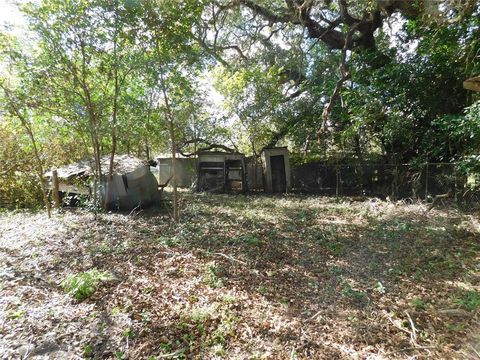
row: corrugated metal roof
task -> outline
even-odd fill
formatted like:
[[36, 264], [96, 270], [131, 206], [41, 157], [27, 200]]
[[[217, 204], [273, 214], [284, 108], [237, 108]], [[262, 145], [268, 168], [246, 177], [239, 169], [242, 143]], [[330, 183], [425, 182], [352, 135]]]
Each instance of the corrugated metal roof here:
[[[94, 159], [85, 159], [78, 162], [67, 165], [56, 169], [58, 173], [58, 178], [66, 179], [75, 176], [89, 176], [93, 175]], [[116, 155], [114, 158], [113, 174], [125, 174], [133, 171], [139, 167], [147, 164], [139, 158], [129, 155]], [[101, 158], [101, 168], [103, 174], [108, 174], [110, 163], [110, 156], [106, 155]], [[51, 170], [45, 173], [45, 177], [52, 177], [52, 172]]]

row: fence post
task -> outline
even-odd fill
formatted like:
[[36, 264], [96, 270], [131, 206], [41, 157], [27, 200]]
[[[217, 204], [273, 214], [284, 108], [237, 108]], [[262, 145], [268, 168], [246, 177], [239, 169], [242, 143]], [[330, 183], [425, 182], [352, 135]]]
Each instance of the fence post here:
[[457, 195], [457, 174], [456, 163], [453, 164], [454, 170], [453, 168], [454, 176], [454, 200], [456, 204], [458, 202]]
[[339, 170], [338, 165], [335, 167], [336, 171], [336, 197], [340, 196], [339, 195]]
[[392, 198], [393, 200], [397, 200], [398, 198], [398, 168], [397, 161], [395, 161], [394, 175], [393, 190]]
[[427, 161], [426, 165], [426, 169], [425, 174], [426, 172], [425, 179], [425, 200], [427, 200], [428, 194], [428, 176], [429, 164]]
[[52, 173], [53, 195], [55, 207], [57, 209], [61, 207], [61, 202], [59, 190], [59, 185], [58, 174], [57, 170], [53, 170]]

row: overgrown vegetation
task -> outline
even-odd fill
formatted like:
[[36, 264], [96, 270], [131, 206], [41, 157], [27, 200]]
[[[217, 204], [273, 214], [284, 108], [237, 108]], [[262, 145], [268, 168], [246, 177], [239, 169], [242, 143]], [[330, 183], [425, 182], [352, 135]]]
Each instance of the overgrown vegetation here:
[[[0, 27], [0, 265], [0, 358], [36, 357], [110, 359], [162, 358], [195, 359], [230, 358], [273, 359], [467, 357], [479, 355], [479, 216], [471, 209], [446, 208], [442, 201], [463, 196], [480, 185], [480, 95], [462, 87], [463, 81], [480, 73], [480, 3], [476, 1], [217, 0], [145, 1], [93, 0], [28, 0], [4, 5], [25, 24], [23, 28]], [[50, 212], [50, 193], [44, 178], [46, 170], [82, 159], [91, 160], [93, 184], [101, 184], [112, 176], [115, 154], [129, 153], [150, 161], [160, 152], [193, 157], [206, 148], [242, 152], [259, 162], [263, 148], [288, 145], [293, 165], [318, 161], [338, 169], [331, 173], [336, 195], [346, 182], [383, 179], [381, 192], [389, 201], [362, 197], [325, 198], [299, 195], [239, 196], [177, 193], [175, 176], [171, 177], [172, 193], [166, 194], [165, 209], [137, 209], [129, 214], [97, 212], [101, 186], [94, 186], [88, 207]], [[449, 191], [437, 199], [429, 199], [429, 186], [445, 189], [444, 184], [429, 184], [428, 163], [446, 161], [451, 169]], [[402, 185], [398, 179], [413, 184], [410, 202], [396, 202]], [[374, 162], [391, 170], [363, 176], [363, 168]], [[419, 195], [432, 201], [431, 209], [417, 202]], [[110, 158], [108, 171], [100, 166], [102, 156]], [[35, 210], [43, 206], [48, 210], [49, 219]], [[323, 180], [312, 170], [315, 184]], [[457, 190], [457, 175], [464, 176]]]
[[205, 1], [187, 0], [176, 2], [147, 0], [143, 2], [99, 0], [85, 1], [41, 0], [22, 3], [18, 10], [11, 4], [12, 12], [23, 16], [26, 30], [20, 35], [8, 27], [0, 31], [0, 182], [0, 207], [39, 207], [45, 191], [39, 178], [43, 170], [91, 157], [97, 180], [108, 175], [99, 168], [99, 156], [127, 153], [148, 159], [165, 152], [192, 155], [201, 148], [230, 149], [258, 157], [264, 147], [287, 145], [292, 154], [292, 163], [305, 163], [316, 160], [332, 164], [423, 164], [429, 162], [457, 162], [457, 172], [468, 175], [472, 185], [478, 187], [480, 127], [478, 95], [461, 87], [463, 81], [479, 73], [479, 5], [477, 1], [456, 2], [376, 1], [357, 2], [340, 0], [330, 1], [277, 0], [273, 1]]
[[[0, 262], [7, 265], [2, 275], [0, 306], [7, 311], [0, 313], [0, 355], [17, 358], [34, 338], [33, 354], [49, 348], [51, 357], [122, 358], [237, 358], [278, 359], [289, 358], [310, 359], [360, 357], [407, 358], [424, 356], [434, 358], [468, 358], [478, 351], [479, 270], [478, 265], [480, 222], [478, 214], [446, 208], [428, 211], [425, 205], [343, 198], [339, 199], [308, 196], [259, 196], [197, 195], [185, 193], [184, 216], [178, 224], [172, 224], [169, 214], [153, 209], [137, 214], [99, 214], [97, 220], [85, 210], [67, 211], [49, 220], [40, 213], [5, 212], [0, 215]], [[116, 281], [104, 281], [106, 274], [115, 274]], [[72, 297], [80, 299], [91, 296], [84, 301], [72, 301]], [[69, 293], [58, 285], [63, 282]]]

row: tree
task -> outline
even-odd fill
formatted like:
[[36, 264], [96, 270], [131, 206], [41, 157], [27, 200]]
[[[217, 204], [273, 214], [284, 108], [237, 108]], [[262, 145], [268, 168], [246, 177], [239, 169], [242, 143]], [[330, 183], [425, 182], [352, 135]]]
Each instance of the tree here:
[[167, 124], [172, 157], [173, 219], [178, 222], [180, 216], [176, 174], [176, 154], [178, 146], [176, 134], [180, 124], [179, 115], [186, 100], [193, 92], [189, 80], [188, 72], [195, 67], [197, 56], [196, 50], [193, 44], [191, 33], [193, 25], [197, 22], [204, 5], [195, 1], [187, 0], [180, 2], [173, 3], [165, 1], [148, 1], [143, 8], [135, 7], [130, 8], [131, 21], [135, 24], [137, 40], [144, 45], [144, 51], [150, 60], [148, 64], [153, 68], [149, 71], [152, 81], [152, 87], [159, 90], [162, 96], [163, 103], [161, 107]]

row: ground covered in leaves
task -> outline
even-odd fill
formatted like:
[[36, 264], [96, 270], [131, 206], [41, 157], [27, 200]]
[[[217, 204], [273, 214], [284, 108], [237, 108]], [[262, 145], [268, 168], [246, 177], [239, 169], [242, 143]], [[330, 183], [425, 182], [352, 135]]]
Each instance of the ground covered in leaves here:
[[384, 202], [373, 199], [330, 198], [295, 195], [272, 197], [261, 195], [243, 196], [186, 194], [182, 198], [182, 219], [178, 225], [172, 224], [168, 211], [152, 209], [133, 214], [100, 214], [95, 221], [93, 214], [80, 209], [66, 210], [49, 220], [43, 213], [7, 212], [0, 213], [0, 359], [60, 359], [88, 358], [97, 359], [384, 359], [413, 358], [477, 358], [480, 351], [480, 214], [450, 208], [427, 211], [425, 205]]

